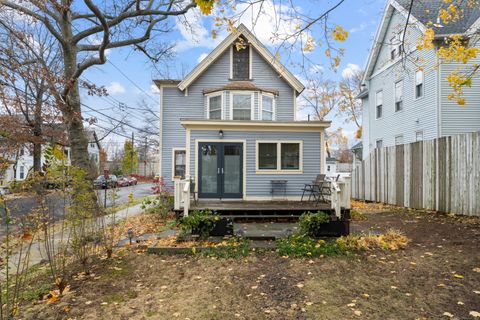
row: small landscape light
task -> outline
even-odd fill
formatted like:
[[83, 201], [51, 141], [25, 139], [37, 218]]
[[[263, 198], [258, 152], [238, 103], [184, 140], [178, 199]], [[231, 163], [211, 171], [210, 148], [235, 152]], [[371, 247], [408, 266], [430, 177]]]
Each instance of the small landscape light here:
[[218, 134], [219, 136], [219, 138], [223, 138], [224, 135], [223, 130], [219, 130]]
[[129, 229], [127, 232], [127, 233], [129, 240], [131, 246], [132, 243], [132, 238], [134, 237], [134, 233], [132, 229]]

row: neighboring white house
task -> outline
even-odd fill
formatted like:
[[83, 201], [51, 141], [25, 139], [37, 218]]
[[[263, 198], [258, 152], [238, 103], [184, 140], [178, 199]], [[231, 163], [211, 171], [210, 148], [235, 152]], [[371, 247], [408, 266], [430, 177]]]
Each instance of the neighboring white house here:
[[[7, 187], [10, 182], [14, 180], [21, 181], [25, 179], [33, 167], [33, 155], [27, 147], [23, 147], [20, 151], [16, 165], [16, 170], [14, 170], [14, 165], [12, 165], [5, 171], [3, 175], [0, 175], [0, 188]], [[89, 142], [88, 147], [89, 158], [95, 163], [97, 168], [99, 167], [100, 151], [101, 147], [96, 134], [95, 131], [86, 131]], [[71, 164], [71, 156], [70, 147], [65, 146], [61, 147], [64, 153], [67, 165]], [[42, 167], [45, 162], [45, 158], [42, 153], [41, 161]]]
[[336, 158], [332, 157], [327, 157], [326, 160], [326, 175], [329, 176], [336, 176], [337, 174], [337, 165], [338, 161]]
[[[456, 69], [465, 70], [480, 62], [480, 56], [470, 61], [467, 65], [439, 61], [435, 50], [418, 50], [416, 46], [418, 40], [433, 21], [437, 46], [443, 45], [445, 36], [453, 34], [463, 34], [466, 38], [477, 39], [475, 44], [479, 45], [480, 7], [469, 8], [466, 1], [460, 3], [463, 18], [444, 25], [436, 22], [440, 7], [445, 5], [446, 1], [426, 1], [394, 0], [388, 1], [369, 56], [363, 81], [364, 88], [358, 97], [362, 99], [363, 111], [363, 160], [367, 157], [374, 148], [408, 143], [480, 130], [480, 79], [478, 72], [474, 77], [472, 86], [464, 89], [466, 104], [461, 106], [455, 101], [447, 98], [452, 91], [446, 79], [449, 74]], [[408, 25], [405, 29], [410, 3], [414, 3]], [[407, 57], [398, 53], [405, 49]], [[405, 35], [405, 41], [401, 42]]]

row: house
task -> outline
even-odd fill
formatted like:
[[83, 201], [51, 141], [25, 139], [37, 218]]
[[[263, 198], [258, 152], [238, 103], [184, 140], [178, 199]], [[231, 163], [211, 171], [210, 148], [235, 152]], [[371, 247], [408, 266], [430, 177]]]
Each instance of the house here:
[[[34, 162], [32, 150], [29, 146], [25, 145], [21, 147], [16, 156], [11, 155], [11, 160], [12, 164], [2, 173], [0, 171], [0, 188], [7, 187], [12, 180], [21, 181], [26, 179], [30, 171], [33, 171]], [[88, 139], [88, 155], [98, 171], [99, 165], [100, 153], [101, 147], [96, 134], [94, 130], [87, 130], [86, 132]], [[65, 159], [65, 162], [68, 166], [71, 162], [71, 154], [70, 147], [63, 142], [57, 141], [63, 151]], [[43, 153], [47, 147], [47, 144], [42, 146], [42, 155], [41, 159], [42, 169], [46, 161]], [[56, 136], [55, 140], [60, 139], [59, 136]]]
[[155, 80], [160, 92], [160, 152], [159, 171], [165, 182], [172, 188], [176, 179], [192, 179], [200, 199], [272, 200], [272, 185], [279, 181], [282, 185], [285, 199], [300, 200], [304, 183], [309, 183], [326, 170], [326, 160], [324, 132], [331, 123], [322, 121], [296, 121], [296, 100], [304, 88], [303, 84], [270, 53], [244, 25], [240, 26], [226, 38], [182, 80]]
[[86, 130], [86, 133], [88, 141], [88, 148], [87, 148], [90, 161], [91, 161], [94, 167], [97, 171], [97, 174], [100, 170], [100, 156], [101, 146], [96, 133], [94, 130]]
[[337, 173], [337, 167], [338, 161], [336, 158], [332, 157], [327, 157], [326, 162], [326, 172], [327, 176], [335, 176]]
[[[363, 111], [363, 160], [367, 157], [374, 148], [389, 146], [477, 131], [480, 130], [480, 79], [478, 72], [474, 77], [472, 86], [464, 88], [465, 105], [461, 106], [454, 100], [447, 99], [452, 90], [446, 79], [453, 70], [465, 70], [480, 62], [480, 56], [472, 60], [466, 66], [458, 63], [440, 61], [435, 52], [444, 42], [444, 37], [453, 34], [461, 34], [468, 38], [473, 35], [477, 38], [480, 25], [480, 7], [467, 7], [467, 1], [455, 2], [460, 8], [463, 16], [460, 20], [441, 25], [437, 18], [440, 7], [445, 5], [446, 1], [426, 1], [390, 0], [387, 4], [368, 58], [363, 83], [364, 88], [358, 97], [362, 99]], [[429, 26], [434, 29], [436, 36], [436, 49], [418, 50], [416, 46], [418, 40]], [[413, 3], [408, 26], [405, 29], [410, 3]], [[404, 50], [407, 56], [399, 54]], [[405, 42], [401, 41], [405, 35]], [[476, 40], [477, 47], [480, 41]]]

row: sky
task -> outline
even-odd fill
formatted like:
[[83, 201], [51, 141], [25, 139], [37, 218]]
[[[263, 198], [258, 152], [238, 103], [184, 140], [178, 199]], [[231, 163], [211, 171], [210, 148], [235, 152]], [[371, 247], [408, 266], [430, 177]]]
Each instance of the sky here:
[[[175, 44], [173, 57], [167, 62], [161, 62], [155, 66], [141, 54], [128, 48], [108, 50], [107, 55], [108, 62], [104, 65], [91, 68], [84, 73], [83, 79], [105, 87], [109, 95], [103, 98], [88, 95], [86, 91], [82, 91], [82, 97], [84, 116], [98, 118], [97, 127], [112, 127], [107, 121], [127, 119], [134, 127], [141, 127], [143, 116], [137, 105], [141, 99], [158, 109], [159, 102], [157, 91], [152, 81], [159, 78], [181, 78], [209, 53], [227, 34], [222, 32], [215, 40], [211, 37], [212, 18], [199, 15], [198, 11], [189, 13], [186, 19], [190, 22], [195, 22], [195, 33], [191, 32], [185, 28], [182, 19], [171, 19], [172, 32], [165, 36], [165, 42]], [[338, 80], [352, 69], [363, 69], [385, 5], [386, 0], [347, 0], [328, 16], [330, 22], [341, 26], [350, 33], [347, 40], [340, 45], [345, 51], [341, 64], [336, 72], [329, 69], [329, 62], [324, 53], [325, 47], [318, 46], [307, 56], [323, 73], [323, 79]], [[279, 44], [271, 41], [272, 26], [267, 14], [256, 23], [253, 33], [273, 52]], [[304, 12], [320, 11], [332, 4], [335, 0], [294, 1], [295, 6]], [[116, 148], [121, 148], [126, 137], [132, 135], [129, 127], [126, 132], [116, 131], [122, 135], [111, 133], [102, 141], [110, 153]], [[331, 130], [342, 127], [351, 144], [355, 143], [354, 134], [356, 130], [353, 125], [344, 123], [344, 120], [332, 113], [327, 119], [332, 121]], [[283, 63], [305, 83], [305, 79], [294, 66], [300, 62], [301, 56], [294, 51], [287, 59], [280, 54]], [[243, 21], [247, 26], [251, 25], [251, 13], [247, 13]], [[288, 32], [293, 26], [285, 21], [283, 28]], [[300, 118], [306, 118], [308, 112], [301, 110], [298, 114]], [[318, 27], [313, 32], [312, 37], [317, 38]], [[92, 108], [105, 114], [103, 115], [91, 110]], [[273, 10], [267, 7], [264, 11]], [[158, 70], [162, 71], [161, 76]]]

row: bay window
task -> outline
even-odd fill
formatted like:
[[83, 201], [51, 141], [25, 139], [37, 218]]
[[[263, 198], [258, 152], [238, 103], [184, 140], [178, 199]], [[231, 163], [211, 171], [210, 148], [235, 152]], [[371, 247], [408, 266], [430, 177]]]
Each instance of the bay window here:
[[265, 142], [259, 141], [257, 144], [257, 173], [294, 172], [298, 172], [302, 170], [302, 147], [303, 143], [300, 141], [276, 142], [264, 141]]
[[222, 119], [222, 96], [220, 93], [219, 95], [211, 96], [207, 97], [208, 115], [208, 119], [218, 119], [216, 120]]
[[262, 108], [261, 115], [261, 120], [274, 120], [274, 99], [273, 95], [262, 94], [261, 99], [262, 97], [261, 108]]
[[252, 120], [253, 100], [253, 93], [231, 93], [231, 120]]

